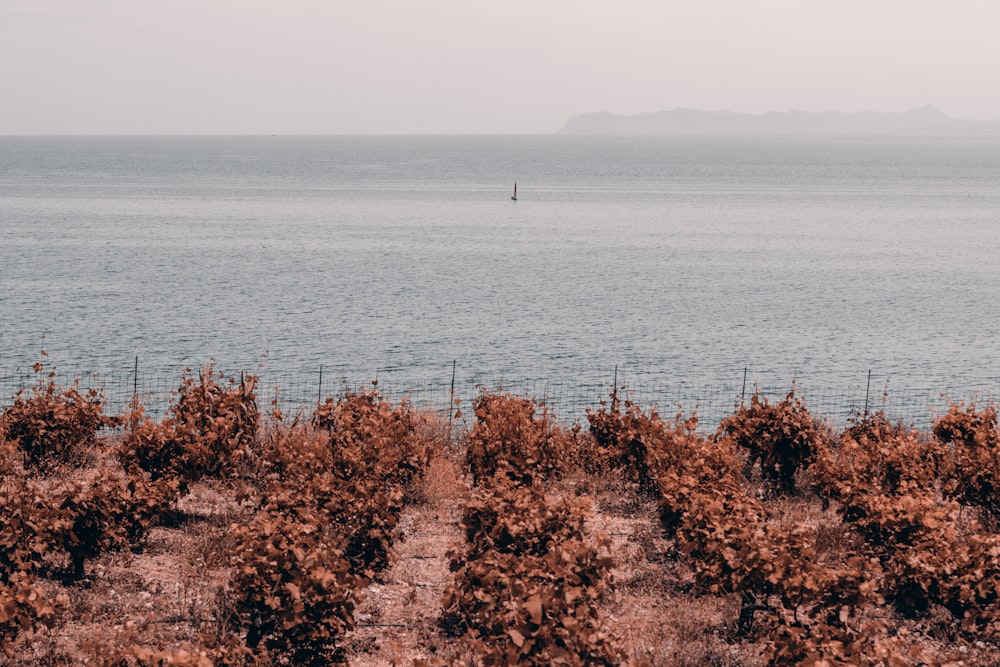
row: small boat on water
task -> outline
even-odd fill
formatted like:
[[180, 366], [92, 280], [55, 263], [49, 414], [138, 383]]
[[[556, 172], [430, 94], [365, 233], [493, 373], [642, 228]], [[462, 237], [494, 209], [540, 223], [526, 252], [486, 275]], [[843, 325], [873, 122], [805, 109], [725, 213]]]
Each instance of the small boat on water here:
[[511, 196], [511, 200], [513, 201], [517, 201], [517, 184], [515, 180], [513, 195]]

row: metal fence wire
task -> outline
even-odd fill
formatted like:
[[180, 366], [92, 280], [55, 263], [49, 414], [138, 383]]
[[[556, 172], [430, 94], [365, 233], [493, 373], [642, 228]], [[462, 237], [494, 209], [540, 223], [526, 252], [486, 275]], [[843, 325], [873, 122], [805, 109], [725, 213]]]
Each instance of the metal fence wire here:
[[[489, 382], [478, 376], [417, 382], [391, 376], [380, 378], [376, 388], [384, 399], [396, 403], [406, 398], [415, 408], [446, 415], [458, 405], [470, 420], [472, 402], [485, 389], [542, 401], [559, 420], [567, 424], [586, 421], [586, 409], [597, 409], [608, 400], [614, 383], [555, 381], [536, 379], [508, 379]], [[864, 382], [854, 385], [795, 386], [796, 394], [805, 399], [811, 413], [841, 429], [850, 417], [868, 410], [883, 410], [888, 418], [922, 429], [929, 428], [935, 415], [946, 412], [951, 402], [989, 402], [995, 397], [977, 392], [948, 392], [930, 388], [907, 388], [881, 393], [873, 390]], [[655, 409], [664, 417], [697, 413], [701, 427], [713, 431], [720, 421], [756, 391], [773, 402], [786, 396], [792, 386], [748, 387], [740, 383], [713, 385], [658, 381], [618, 382], [620, 397], [628, 397], [644, 410]], [[181, 376], [138, 371], [73, 374], [60, 371], [54, 380], [63, 387], [78, 379], [81, 387], [102, 389], [107, 414], [122, 414], [136, 396], [149, 415], [158, 419], [167, 411], [181, 382]], [[273, 406], [288, 414], [311, 411], [319, 401], [372, 385], [370, 381], [324, 380], [321, 368], [318, 373], [258, 371], [258, 402], [262, 409]], [[18, 390], [27, 390], [39, 380], [32, 372], [0, 372], [0, 408], [10, 406]], [[240, 372], [224, 377], [239, 382]]]

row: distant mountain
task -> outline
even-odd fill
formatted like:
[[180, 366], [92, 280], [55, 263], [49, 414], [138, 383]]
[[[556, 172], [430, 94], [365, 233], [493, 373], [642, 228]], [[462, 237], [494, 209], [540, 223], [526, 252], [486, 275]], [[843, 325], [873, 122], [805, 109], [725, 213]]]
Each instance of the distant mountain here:
[[718, 136], [838, 135], [843, 136], [979, 135], [993, 133], [1000, 137], [1000, 121], [977, 121], [952, 119], [931, 106], [900, 113], [872, 112], [845, 113], [841, 112], [768, 112], [760, 115], [723, 111], [706, 111], [683, 109], [625, 116], [606, 112], [586, 113], [572, 117], [558, 133], [580, 135], [681, 136], [713, 135]]

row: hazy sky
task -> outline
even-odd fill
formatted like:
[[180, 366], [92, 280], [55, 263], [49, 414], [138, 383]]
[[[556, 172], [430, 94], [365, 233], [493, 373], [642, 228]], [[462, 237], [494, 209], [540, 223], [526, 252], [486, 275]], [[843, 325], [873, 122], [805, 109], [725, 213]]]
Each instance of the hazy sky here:
[[680, 107], [760, 113], [769, 110], [903, 111], [930, 103], [954, 118], [999, 119], [1000, 111], [1000, 2], [993, 0], [451, 0], [0, 0], [0, 134], [49, 133], [549, 133], [558, 130], [569, 116], [588, 111], [635, 113]]

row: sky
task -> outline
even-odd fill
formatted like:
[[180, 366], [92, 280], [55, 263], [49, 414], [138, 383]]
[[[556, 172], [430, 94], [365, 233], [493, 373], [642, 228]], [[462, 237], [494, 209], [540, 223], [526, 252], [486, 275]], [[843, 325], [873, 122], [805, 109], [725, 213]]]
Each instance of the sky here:
[[1000, 119], [1000, 3], [991, 0], [422, 0], [0, 0], [0, 134], [547, 134], [559, 130], [571, 115], [600, 111], [628, 114], [683, 108], [761, 113], [768, 111], [905, 111], [929, 104], [955, 119]]

